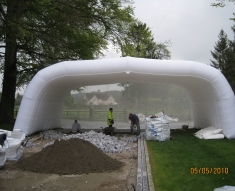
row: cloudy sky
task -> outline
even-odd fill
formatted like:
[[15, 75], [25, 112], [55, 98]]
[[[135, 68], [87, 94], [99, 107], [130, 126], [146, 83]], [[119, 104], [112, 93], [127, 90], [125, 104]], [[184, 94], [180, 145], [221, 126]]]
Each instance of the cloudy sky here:
[[[229, 19], [233, 17], [233, 12], [235, 12], [235, 2], [229, 3], [223, 8], [217, 8], [209, 6], [217, 0], [134, 0], [135, 14], [136, 18], [145, 23], [146, 23], [151, 30], [154, 36], [155, 42], [163, 42], [167, 40], [171, 40], [172, 44], [170, 48], [172, 60], [184, 60], [195, 61], [207, 64], [210, 64], [210, 59], [212, 59], [210, 51], [214, 51], [214, 46], [218, 39], [218, 34], [222, 28], [227, 34], [229, 39], [233, 41], [234, 37], [231, 28], [234, 22]], [[112, 51], [106, 53], [107, 57], [119, 57], [116, 53]], [[107, 86], [103, 86], [104, 91]], [[109, 87], [115, 87], [114, 85]], [[101, 89], [103, 87], [97, 87]]]
[[[171, 40], [172, 44], [170, 48], [172, 60], [186, 60], [202, 62], [206, 64], [210, 64], [211, 55], [210, 51], [214, 50], [215, 43], [218, 39], [218, 34], [222, 28], [227, 34], [229, 39], [235, 39], [231, 29], [234, 22], [228, 19], [234, 16], [232, 13], [235, 12], [235, 6], [234, 2], [228, 3], [226, 7], [222, 8], [216, 8], [209, 5], [217, 0], [134, 0], [135, 16], [141, 21], [147, 24], [154, 36], [156, 42], [163, 42], [167, 40]], [[96, 88], [89, 87], [87, 91], [95, 91], [99, 88], [102, 92], [116, 87], [104, 85], [106, 86], [99, 86]], [[119, 57], [114, 51], [110, 51], [106, 53], [107, 57]]]

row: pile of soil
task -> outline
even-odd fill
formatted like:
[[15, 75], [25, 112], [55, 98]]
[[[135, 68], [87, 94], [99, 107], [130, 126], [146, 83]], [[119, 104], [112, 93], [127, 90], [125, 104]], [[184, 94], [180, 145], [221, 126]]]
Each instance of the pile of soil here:
[[91, 143], [87, 141], [76, 138], [74, 139], [55, 141], [53, 145], [48, 146], [44, 149], [39, 152], [32, 155], [28, 157], [23, 159], [16, 164], [17, 167], [23, 170], [37, 172], [37, 173], [58, 174], [62, 175], [92, 173], [110, 172], [118, 169], [123, 166], [123, 163], [117, 160], [110, 157], [104, 153]]

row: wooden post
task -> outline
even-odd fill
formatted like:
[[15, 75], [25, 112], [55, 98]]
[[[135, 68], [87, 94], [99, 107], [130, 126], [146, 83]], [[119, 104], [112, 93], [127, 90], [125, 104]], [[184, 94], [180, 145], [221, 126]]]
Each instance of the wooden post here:
[[126, 108], [124, 108], [123, 113], [123, 121], [126, 122], [127, 122], [127, 115]]
[[17, 108], [15, 111], [15, 116], [14, 116], [16, 119], [18, 112]]
[[93, 118], [93, 110], [94, 109], [90, 108], [89, 113], [89, 118], [92, 122]]

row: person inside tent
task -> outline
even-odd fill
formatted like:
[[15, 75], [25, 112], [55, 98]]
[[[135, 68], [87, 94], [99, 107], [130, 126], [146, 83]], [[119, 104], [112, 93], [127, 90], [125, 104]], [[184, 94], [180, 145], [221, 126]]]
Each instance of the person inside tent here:
[[107, 123], [108, 127], [112, 127], [113, 123], [114, 125], [113, 113], [112, 115], [113, 111], [113, 107], [112, 109], [111, 107], [107, 113]]
[[140, 135], [140, 125], [138, 116], [135, 114], [130, 113], [129, 115], [129, 119], [131, 122], [131, 127], [130, 125], [131, 130], [131, 134], [133, 134], [133, 131], [135, 124], [137, 128], [137, 135]]
[[79, 123], [78, 124], [77, 120], [75, 120], [73, 125], [72, 126], [72, 131], [71, 129], [72, 133], [81, 133], [81, 127]]

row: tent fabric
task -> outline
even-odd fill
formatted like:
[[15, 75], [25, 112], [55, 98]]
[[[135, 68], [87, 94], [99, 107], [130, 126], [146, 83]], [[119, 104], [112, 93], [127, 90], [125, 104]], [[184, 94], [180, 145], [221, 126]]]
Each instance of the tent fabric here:
[[220, 71], [208, 65], [191, 61], [145, 59], [141, 58], [123, 57], [125, 58], [115, 58], [91, 60], [67, 61], [55, 64], [43, 69], [36, 74], [29, 84], [24, 94], [14, 127], [16, 129], [21, 129], [27, 135], [39, 131], [55, 128], [60, 126], [61, 115], [64, 101], [69, 92], [76, 87], [94, 85], [111, 84], [125, 82], [150, 83], [168, 83], [178, 85], [185, 88], [188, 92], [191, 100], [195, 127], [202, 128], [213, 126], [218, 129], [223, 129], [224, 135], [228, 138], [235, 138], [235, 119], [234, 115], [235, 111], [235, 96], [230, 86], [225, 78]]

